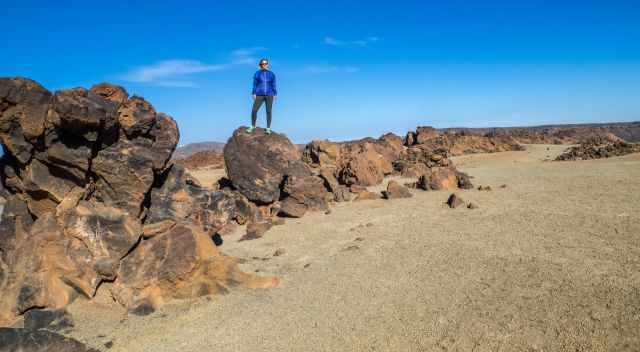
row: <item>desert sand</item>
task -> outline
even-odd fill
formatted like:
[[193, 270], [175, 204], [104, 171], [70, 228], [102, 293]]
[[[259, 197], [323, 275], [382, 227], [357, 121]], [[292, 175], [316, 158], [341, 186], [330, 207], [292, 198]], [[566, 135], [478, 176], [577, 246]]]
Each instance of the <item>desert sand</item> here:
[[[443, 204], [451, 192], [415, 190], [411, 199], [361, 201], [335, 204], [329, 214], [312, 213], [272, 229], [261, 239], [238, 242], [245, 229], [223, 238], [222, 252], [242, 259], [245, 271], [279, 275], [282, 283], [276, 288], [264, 290], [234, 289], [228, 294], [172, 303], [146, 317], [132, 316], [112, 302], [105, 289], [95, 301], [77, 301], [68, 308], [77, 323], [70, 335], [97, 348], [112, 351], [548, 351], [640, 351], [640, 154], [608, 159], [567, 162], [551, 162], [566, 146], [532, 145], [527, 151], [469, 155], [453, 158], [458, 167], [472, 176], [475, 185], [491, 186], [491, 191], [455, 190], [464, 200], [476, 203], [479, 209], [450, 209]], [[206, 184], [212, 184], [221, 171], [194, 173]]]

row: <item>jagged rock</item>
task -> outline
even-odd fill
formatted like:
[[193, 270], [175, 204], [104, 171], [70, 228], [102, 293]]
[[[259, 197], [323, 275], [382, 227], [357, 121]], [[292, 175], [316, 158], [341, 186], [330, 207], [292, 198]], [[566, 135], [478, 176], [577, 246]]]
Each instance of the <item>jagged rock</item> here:
[[252, 133], [247, 133], [244, 126], [235, 131], [225, 146], [224, 151], [225, 164], [229, 178], [236, 189], [250, 200], [261, 203], [271, 203], [280, 199], [280, 186], [285, 176], [307, 176], [311, 175], [309, 168], [302, 162], [299, 150], [289, 140], [285, 135], [276, 133], [268, 134], [259, 129]]
[[303, 160], [308, 164], [312, 165], [314, 164], [320, 167], [335, 167], [341, 156], [341, 148], [340, 144], [324, 140], [325, 141], [316, 140], [307, 145], [303, 153]]
[[[180, 137], [177, 126], [172, 118], [157, 111], [141, 97], [129, 97], [123, 88], [106, 84], [95, 85], [91, 90], [77, 88], [50, 93], [35, 82], [20, 78], [1, 78], [0, 83], [0, 139], [5, 153], [0, 159], [0, 196], [4, 201], [0, 217], [0, 326], [10, 324], [18, 315], [44, 308], [62, 309], [80, 294], [92, 298], [102, 281], [112, 281], [121, 303], [138, 313], [147, 312], [173, 297], [189, 297], [216, 292], [231, 285], [264, 287], [278, 283], [276, 278], [262, 279], [240, 272], [234, 260], [218, 253], [210, 236], [236, 222], [268, 220], [275, 208], [261, 209], [232, 188], [214, 192], [203, 188], [180, 167], [168, 163]], [[297, 160], [300, 169], [308, 173], [306, 166]]]
[[358, 143], [349, 144], [344, 146], [343, 153], [343, 158], [339, 164], [337, 177], [341, 184], [348, 185], [355, 184], [365, 186], [370, 186], [378, 184], [382, 181], [385, 175], [390, 174], [393, 170], [392, 162], [394, 158], [380, 152], [380, 147], [377, 148], [374, 142], [365, 140]]
[[97, 352], [99, 351], [88, 347], [77, 340], [60, 335], [56, 333], [44, 330], [35, 330], [4, 328], [0, 328], [0, 352], [49, 352], [53, 351], [58, 352]]
[[303, 206], [306, 210], [313, 211], [323, 211], [328, 209], [327, 200], [327, 191], [324, 185], [324, 180], [317, 176], [306, 176], [302, 177], [288, 176], [285, 179], [283, 189], [283, 208], [285, 203], [288, 205], [294, 202]]
[[413, 196], [409, 189], [401, 185], [395, 181], [389, 181], [386, 191], [383, 191], [384, 198], [388, 199], [409, 198]]
[[0, 78], [0, 140], [7, 150], [11, 154], [21, 163], [26, 164], [32, 156], [35, 142], [44, 132], [46, 116], [53, 95], [35, 81], [22, 78]]
[[335, 169], [323, 168], [319, 171], [319, 176], [324, 180], [326, 189], [333, 194], [333, 200], [337, 202], [350, 201], [352, 197], [351, 198], [351, 193], [348, 187], [340, 184], [335, 176]]
[[423, 127], [418, 127], [416, 133], [416, 138], [415, 143], [418, 144], [423, 144], [430, 140], [435, 138], [439, 135], [438, 131], [434, 128], [429, 126], [425, 126]]
[[458, 196], [454, 193], [450, 195], [447, 201], [447, 205], [451, 208], [456, 208], [462, 205], [464, 205], [464, 201]]

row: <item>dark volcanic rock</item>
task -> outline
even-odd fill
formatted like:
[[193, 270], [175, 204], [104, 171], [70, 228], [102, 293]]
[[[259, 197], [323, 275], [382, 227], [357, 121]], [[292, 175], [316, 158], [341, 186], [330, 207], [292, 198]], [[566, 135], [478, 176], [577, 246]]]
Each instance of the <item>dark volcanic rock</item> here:
[[570, 148], [556, 158], [557, 161], [578, 160], [584, 160], [606, 158], [640, 152], [640, 144], [628, 143], [614, 136], [598, 136], [585, 140], [582, 144]]
[[[0, 326], [10, 324], [20, 314], [29, 313], [28, 322], [43, 320], [32, 316], [49, 312], [43, 308], [62, 309], [80, 294], [92, 299], [102, 281], [113, 281], [120, 302], [137, 313], [150, 312], [171, 298], [185, 298], [222, 291], [233, 285], [265, 287], [278, 283], [276, 278], [261, 278], [239, 272], [235, 260], [218, 253], [210, 237], [233, 222], [242, 223], [263, 219], [257, 207], [240, 194], [229, 189], [215, 192], [202, 188], [181, 167], [168, 164], [179, 138], [178, 126], [169, 115], [157, 113], [151, 104], [139, 97], [129, 97], [122, 87], [100, 84], [91, 89], [77, 88], [51, 93], [31, 80], [19, 78], [0, 78], [0, 140], [5, 153], [0, 160], [0, 196], [3, 200], [0, 228]], [[309, 172], [299, 159], [297, 164], [301, 170]], [[281, 145], [270, 150], [275, 153]]]
[[0, 352], [92, 352], [99, 352], [97, 350], [90, 348], [78, 341], [55, 333], [43, 330], [35, 330], [4, 328], [0, 328]]
[[225, 164], [229, 178], [237, 189], [250, 200], [261, 203], [271, 203], [280, 199], [280, 188], [285, 176], [311, 176], [310, 170], [301, 160], [301, 156], [298, 148], [290, 142], [286, 136], [277, 133], [267, 134], [260, 129], [251, 134], [247, 133], [245, 126], [236, 130], [225, 146], [224, 151]]
[[458, 196], [454, 193], [450, 195], [447, 201], [447, 205], [451, 208], [456, 208], [460, 206], [465, 204], [463, 200]]
[[28, 330], [35, 330], [44, 329], [56, 331], [72, 328], [74, 324], [72, 317], [65, 309], [34, 309], [27, 311], [24, 315], [24, 328]]

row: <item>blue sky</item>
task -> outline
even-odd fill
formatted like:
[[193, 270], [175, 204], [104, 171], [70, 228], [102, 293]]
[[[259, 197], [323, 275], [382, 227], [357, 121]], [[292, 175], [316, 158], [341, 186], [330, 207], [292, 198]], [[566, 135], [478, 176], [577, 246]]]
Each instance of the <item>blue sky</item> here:
[[[274, 107], [274, 128], [298, 142], [324, 138], [338, 140], [381, 135], [389, 130], [401, 134], [420, 125], [473, 127], [640, 120], [640, 1], [375, 1], [189, 1], [175, 2], [5, 1], [0, 17], [4, 33], [0, 59], [0, 76], [28, 76], [52, 90], [90, 85], [104, 81], [114, 82], [149, 100], [157, 109], [175, 117], [181, 129], [181, 144], [202, 141], [225, 141], [236, 126], [249, 123], [251, 81], [259, 57], [268, 57], [278, 78], [279, 98]], [[264, 124], [264, 110], [258, 122]]]

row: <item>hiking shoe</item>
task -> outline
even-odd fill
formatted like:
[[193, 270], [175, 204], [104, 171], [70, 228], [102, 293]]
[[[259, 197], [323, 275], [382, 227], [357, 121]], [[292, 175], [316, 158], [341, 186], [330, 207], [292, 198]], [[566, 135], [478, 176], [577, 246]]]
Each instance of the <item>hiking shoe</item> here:
[[265, 130], [266, 134], [271, 134], [272, 132], [273, 131], [269, 128], [265, 128], [267, 129]]
[[253, 132], [256, 128], [254, 126], [252, 126], [248, 128], [246, 130], [247, 133], [253, 133]]

